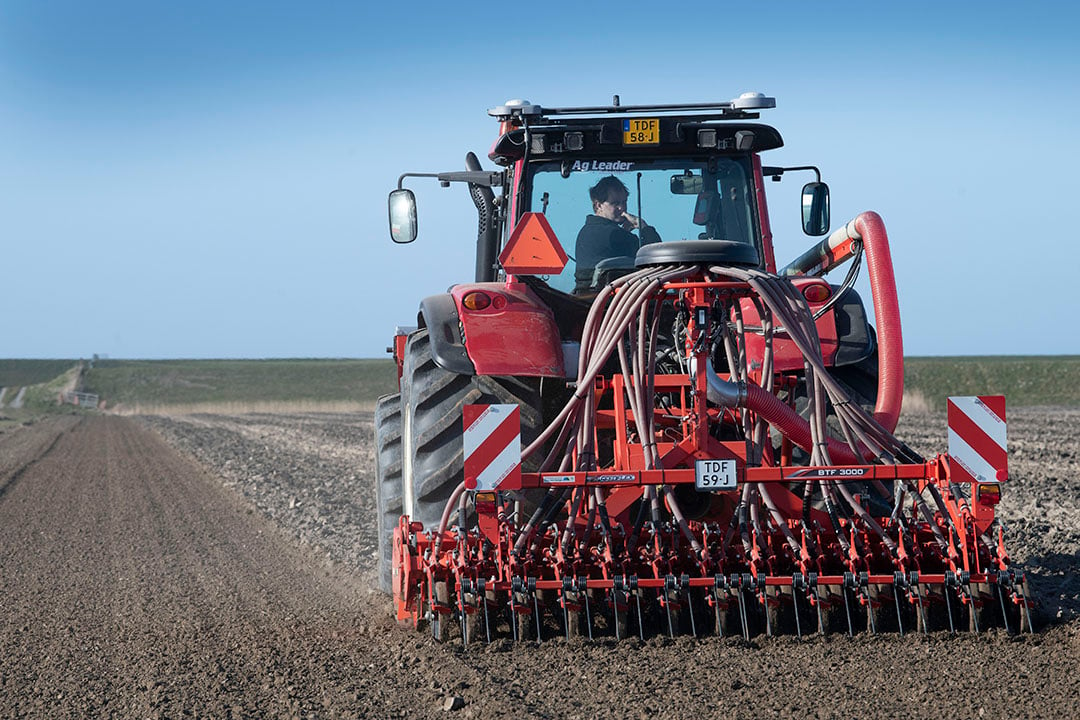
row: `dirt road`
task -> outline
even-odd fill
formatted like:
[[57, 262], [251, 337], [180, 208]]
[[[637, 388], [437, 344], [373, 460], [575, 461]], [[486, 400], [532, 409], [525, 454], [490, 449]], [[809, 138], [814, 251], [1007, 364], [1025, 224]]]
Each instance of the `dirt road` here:
[[[344, 416], [261, 416], [136, 420], [110, 417], [59, 418], [0, 435], [0, 717], [16, 717], [649, 717], [724, 716], [733, 717], [1068, 717], [1080, 699], [1080, 624], [1078, 523], [1077, 413], [1067, 413], [1045, 424], [1039, 414], [1009, 428], [1016, 480], [1007, 495], [1014, 556], [1029, 564], [1050, 625], [1035, 637], [1009, 638], [1002, 631], [976, 636], [781, 638], [744, 643], [712, 638], [590, 644], [551, 641], [536, 645], [442, 646], [392, 623], [386, 598], [373, 591], [370, 419]], [[1048, 430], [1070, 432], [1065, 444], [1046, 441]]]
[[295, 716], [384, 716], [398, 710], [396, 691], [380, 680], [398, 659], [370, 635], [359, 584], [292, 544], [280, 530], [192, 462], [176, 454], [159, 437], [129, 420], [106, 417], [35, 425], [3, 445], [5, 472], [0, 484], [0, 716], [66, 717]]

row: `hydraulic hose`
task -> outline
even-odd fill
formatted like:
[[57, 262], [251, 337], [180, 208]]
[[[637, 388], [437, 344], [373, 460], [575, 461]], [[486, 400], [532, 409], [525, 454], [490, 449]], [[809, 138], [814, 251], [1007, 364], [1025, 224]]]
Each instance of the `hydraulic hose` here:
[[876, 212], [869, 211], [862, 213], [830, 236], [829, 243], [834, 246], [849, 238], [863, 242], [872, 294], [874, 312], [877, 328], [878, 358], [878, 389], [874, 417], [890, 433], [894, 431], [899, 418], [902, 402], [904, 379], [902, 334], [896, 284], [887, 234], [881, 217]]
[[785, 276], [812, 274], [823, 274], [850, 257], [850, 240], [861, 243], [866, 254], [866, 260], [870, 281], [878, 338], [878, 389], [874, 415], [878, 423], [891, 433], [895, 430], [901, 409], [903, 390], [903, 357], [902, 336], [895, 279], [887, 234], [881, 217], [876, 212], [868, 211], [861, 214], [834, 232], [830, 236], [778, 272]]
[[[809, 453], [813, 451], [813, 444], [809, 422], [803, 418], [785, 402], [753, 383], [746, 385], [746, 407], [765, 418], [768, 422], [776, 427], [796, 445]], [[828, 452], [835, 463], [851, 465], [862, 464], [863, 460], [857, 457], [847, 445], [833, 438], [827, 437]]]
[[[809, 422], [778, 397], [754, 383], [737, 383], [723, 380], [715, 373], [710, 359], [706, 358], [705, 367], [709, 400], [725, 407], [747, 407], [773, 425], [796, 445], [810, 453], [813, 449], [813, 440]], [[862, 462], [848, 446], [833, 438], [828, 438], [828, 450], [834, 460], [844, 464], [854, 465]], [[691, 357], [691, 374], [696, 373], [695, 360]]]

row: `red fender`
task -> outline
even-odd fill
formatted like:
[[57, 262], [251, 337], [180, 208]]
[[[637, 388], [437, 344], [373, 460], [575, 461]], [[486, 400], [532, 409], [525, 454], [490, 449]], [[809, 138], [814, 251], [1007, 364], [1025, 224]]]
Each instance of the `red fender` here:
[[[503, 283], [480, 283], [454, 286], [450, 291], [458, 310], [466, 348], [478, 375], [564, 377], [564, 365], [560, 335], [552, 312], [531, 289], [520, 282]], [[472, 293], [480, 293], [485, 296], [487, 304], [470, 310], [464, 299]]]

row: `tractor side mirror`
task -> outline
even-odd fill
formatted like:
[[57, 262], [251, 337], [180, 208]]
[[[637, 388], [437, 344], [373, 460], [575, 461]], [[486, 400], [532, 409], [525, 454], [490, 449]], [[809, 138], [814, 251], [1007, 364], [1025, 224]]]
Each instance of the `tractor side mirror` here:
[[391, 238], [396, 243], [404, 244], [413, 242], [417, 236], [417, 211], [415, 197], [411, 189], [399, 188], [389, 194], [389, 221]]
[[802, 192], [802, 221], [804, 233], [813, 236], [827, 235], [830, 224], [829, 188], [824, 182], [812, 182], [804, 185]]

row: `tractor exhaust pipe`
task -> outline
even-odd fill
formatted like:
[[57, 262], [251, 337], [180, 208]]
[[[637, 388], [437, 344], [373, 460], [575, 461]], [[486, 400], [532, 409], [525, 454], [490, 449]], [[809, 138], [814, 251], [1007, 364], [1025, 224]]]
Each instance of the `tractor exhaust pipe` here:
[[[491, 282], [495, 280], [495, 263], [498, 250], [498, 224], [492, 188], [469, 183], [468, 188], [478, 214], [478, 231], [475, 276], [475, 282]], [[466, 156], [465, 162], [467, 171], [478, 171], [483, 170], [475, 153], [469, 152]]]

